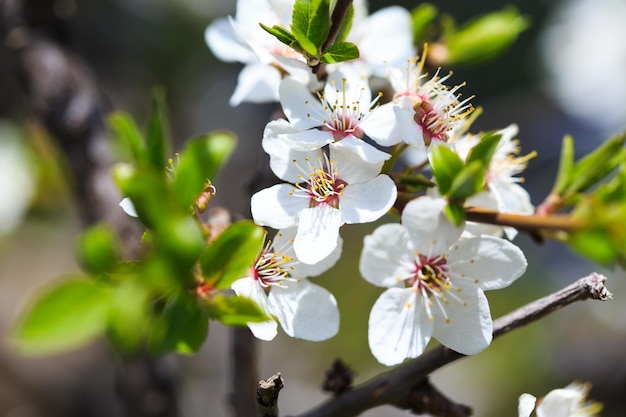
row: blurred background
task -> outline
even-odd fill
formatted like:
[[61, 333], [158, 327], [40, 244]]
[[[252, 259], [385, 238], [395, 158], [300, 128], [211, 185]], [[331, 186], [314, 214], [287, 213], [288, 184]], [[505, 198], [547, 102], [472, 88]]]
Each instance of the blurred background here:
[[[263, 128], [277, 106], [244, 104], [232, 109], [228, 105], [241, 65], [218, 62], [204, 43], [204, 29], [214, 18], [234, 13], [234, 0], [92, 0], [88, 2], [33, 0], [35, 21], [45, 24], [45, 11], [53, 10], [64, 26], [47, 28], [86, 63], [107, 101], [105, 110], [124, 110], [145, 121], [151, 88], [158, 84], [167, 91], [171, 134], [179, 146], [190, 136], [218, 129], [232, 130], [239, 138], [239, 147], [217, 185], [218, 203], [243, 216], [248, 216], [247, 184], [264, 158], [259, 146]], [[551, 189], [562, 135], [573, 134], [579, 155], [626, 127], [626, 24], [626, 0], [540, 0], [529, 2], [509, 2], [531, 19], [531, 26], [506, 53], [486, 64], [453, 68], [452, 84], [467, 81], [463, 96], [474, 95], [473, 104], [484, 108], [472, 131], [498, 129], [517, 122], [523, 154], [538, 150], [524, 175], [533, 203], [538, 205]], [[488, 294], [494, 318], [556, 290], [595, 270], [605, 273], [615, 300], [607, 303], [580, 302], [541, 321], [502, 337], [483, 353], [457, 362], [432, 374], [432, 380], [449, 398], [473, 406], [475, 416], [515, 416], [518, 396], [525, 391], [539, 396], [577, 380], [592, 382], [591, 398], [604, 403], [603, 417], [623, 416], [626, 402], [626, 278], [621, 270], [607, 271], [585, 262], [559, 245], [548, 242], [538, 246], [524, 235], [515, 239], [527, 255], [530, 264], [526, 276], [507, 289]], [[63, 156], [32, 117], [8, 51], [0, 47], [0, 330], [4, 336], [33, 295], [53, 280], [79, 270], [74, 257], [74, 245], [81, 227], [72, 199]], [[385, 370], [370, 354], [367, 344], [367, 316], [381, 290], [361, 280], [356, 269], [363, 236], [373, 231], [376, 224], [343, 227], [344, 255], [337, 267], [315, 280], [335, 293], [342, 317], [339, 335], [321, 344], [294, 340], [280, 334], [274, 342], [259, 342], [259, 373], [265, 379], [280, 370], [287, 383], [280, 397], [281, 415], [296, 414], [312, 407], [326, 397], [319, 388], [325, 371], [335, 357], [340, 357], [357, 372], [357, 384]], [[18, 357], [5, 342], [0, 347], [0, 415], [10, 417], [65, 416], [124, 416], [116, 396], [116, 370], [120, 362], [102, 341], [80, 351], [47, 358]], [[179, 416], [229, 416], [230, 368], [228, 330], [211, 322], [208, 340], [200, 353], [192, 357], [170, 355], [164, 362], [175, 383]], [[460, 22], [504, 6], [498, 1], [479, 0], [472, 2], [447, 0], [436, 6]], [[408, 414], [388, 407], [368, 411], [367, 416], [399, 416]], [[370, 1], [370, 12], [390, 4], [384, 1]], [[412, 9], [418, 2], [398, 1], [405, 8]], [[158, 399], [148, 396], [144, 399], [158, 409]], [[10, 7], [10, 0], [0, 0], [1, 5]]]

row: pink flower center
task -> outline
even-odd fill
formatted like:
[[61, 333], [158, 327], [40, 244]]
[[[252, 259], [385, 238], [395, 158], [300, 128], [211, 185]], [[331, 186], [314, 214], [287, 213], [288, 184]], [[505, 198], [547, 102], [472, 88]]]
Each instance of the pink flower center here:
[[446, 259], [442, 254], [435, 257], [428, 257], [418, 253], [415, 260], [413, 275], [407, 282], [408, 286], [415, 286], [419, 292], [425, 293], [439, 293], [450, 288], [450, 284], [448, 276], [449, 270]]

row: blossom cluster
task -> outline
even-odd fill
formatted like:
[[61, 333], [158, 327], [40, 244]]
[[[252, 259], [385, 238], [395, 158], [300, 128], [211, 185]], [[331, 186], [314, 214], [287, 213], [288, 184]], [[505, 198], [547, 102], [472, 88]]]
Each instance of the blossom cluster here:
[[[283, 182], [257, 192], [251, 199], [251, 213], [256, 224], [278, 230], [274, 239], [266, 244], [248, 275], [232, 284], [233, 291], [256, 301], [273, 320], [248, 325], [255, 336], [268, 341], [277, 334], [277, 322], [289, 336], [318, 341], [334, 336], [339, 326], [339, 312], [334, 296], [305, 278], [322, 274], [340, 258], [342, 240], [338, 232], [343, 225], [375, 222], [391, 211], [401, 209], [401, 224], [383, 224], [365, 239], [359, 266], [362, 277], [372, 284], [386, 288], [372, 308], [369, 320], [369, 345], [374, 356], [383, 364], [393, 365], [422, 354], [432, 337], [459, 353], [474, 354], [488, 347], [492, 337], [492, 320], [484, 291], [507, 287], [524, 273], [527, 263], [521, 250], [500, 236], [514, 237], [515, 230], [469, 224], [455, 224], [445, 215], [446, 200], [433, 188], [402, 207], [396, 206], [399, 189], [389, 168], [403, 150], [426, 166], [431, 150], [438, 145], [452, 148], [464, 161], [481, 137], [466, 133], [468, 116], [473, 110], [468, 99], [461, 99], [459, 90], [463, 85], [447, 86], [450, 75], [428, 74], [425, 70], [425, 50], [419, 58], [412, 42], [410, 13], [401, 7], [387, 7], [369, 16], [363, 2], [355, 1], [352, 28], [347, 39], [359, 46], [360, 59], [326, 66], [327, 78], [322, 82], [313, 75], [304, 57], [260, 28], [259, 24], [289, 26], [293, 1], [238, 0], [236, 16], [215, 21], [206, 31], [207, 44], [219, 59], [245, 63], [230, 103], [279, 101], [285, 118], [269, 121], [263, 132], [262, 147], [269, 156], [271, 170]], [[501, 139], [488, 168], [484, 190], [467, 200], [467, 204], [516, 213], [530, 213], [534, 209], [517, 176], [525, 167], [528, 157], [519, 157], [519, 147], [514, 138], [518, 128], [513, 125], [499, 132]], [[390, 95], [371, 94], [370, 77], [386, 80]], [[395, 47], [387, 47], [391, 38]]]

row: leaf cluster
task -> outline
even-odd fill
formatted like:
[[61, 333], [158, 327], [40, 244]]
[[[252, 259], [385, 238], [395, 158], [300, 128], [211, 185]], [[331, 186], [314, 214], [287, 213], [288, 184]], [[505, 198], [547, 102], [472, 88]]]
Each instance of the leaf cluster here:
[[13, 344], [22, 352], [33, 354], [49, 354], [78, 347], [105, 334], [119, 351], [129, 353], [140, 351], [159, 354], [174, 350], [183, 353], [191, 353], [198, 350], [207, 336], [209, 319], [216, 319], [227, 325], [244, 325], [248, 322], [263, 321], [269, 319], [252, 300], [236, 296], [229, 290], [232, 282], [246, 275], [260, 252], [265, 236], [265, 230], [250, 221], [235, 222], [219, 234], [205, 227], [197, 214], [199, 197], [210, 195], [213, 189], [211, 183], [235, 147], [235, 138], [227, 132], [217, 132], [191, 139], [175, 160], [168, 161], [170, 143], [164, 118], [163, 94], [157, 92], [154, 96], [145, 136], [129, 115], [121, 113], [112, 114], [109, 121], [114, 138], [133, 162], [116, 165], [114, 169], [114, 178], [123, 194], [131, 200], [141, 222], [146, 228], [142, 241], [142, 252], [138, 259], [124, 260], [122, 246], [110, 225], [101, 224], [88, 229], [78, 241], [78, 256], [85, 272], [78, 276], [66, 277], [42, 293], [21, 318], [13, 333]]

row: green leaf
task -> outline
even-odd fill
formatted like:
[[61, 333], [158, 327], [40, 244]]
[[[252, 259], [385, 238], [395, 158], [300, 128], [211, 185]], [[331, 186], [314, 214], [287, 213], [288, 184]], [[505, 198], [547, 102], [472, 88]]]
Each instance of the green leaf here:
[[224, 324], [230, 326], [243, 326], [250, 322], [262, 322], [270, 319], [252, 299], [240, 296], [236, 296], [226, 297], [222, 295], [218, 295], [212, 299], [209, 307], [210, 315], [219, 320]]
[[341, 26], [339, 30], [335, 39], [335, 43], [340, 43], [344, 42], [347, 38], [352, 27], [353, 18], [354, 14], [354, 8], [351, 3], [347, 10], [343, 20], [342, 21]]
[[21, 353], [37, 355], [53, 354], [81, 347], [103, 334], [106, 328], [106, 319], [109, 306], [110, 292], [108, 288], [102, 287], [90, 280], [75, 278], [64, 282], [45, 293], [22, 317], [12, 336], [14, 345]]
[[151, 311], [154, 303], [149, 294], [150, 289], [141, 282], [141, 277], [146, 275], [128, 273], [119, 278], [120, 282], [112, 291], [109, 313], [107, 317], [109, 339], [119, 352], [127, 354], [136, 353], [142, 349], [148, 339], [152, 320]]
[[160, 175], [156, 173], [151, 169], [144, 166], [138, 169], [125, 164], [117, 164], [113, 170], [113, 176], [117, 184], [123, 195], [130, 198], [141, 221], [149, 228], [155, 229], [158, 225], [168, 219], [172, 210], [172, 205], [168, 194], [165, 176]]
[[328, 48], [326, 50], [322, 55], [320, 59], [321, 62], [327, 64], [333, 64], [355, 59], [359, 57], [359, 52], [357, 47], [355, 44], [348, 42], [336, 42]]
[[179, 159], [171, 186], [178, 197], [182, 207], [188, 208], [192, 205], [200, 194], [207, 187], [207, 182], [214, 179], [219, 169], [224, 165], [236, 146], [236, 140], [232, 134], [225, 132], [217, 132], [196, 138], [190, 141], [182, 152]]
[[130, 153], [136, 163], [146, 158], [144, 141], [143, 136], [131, 116], [122, 112], [114, 112], [109, 116], [107, 120], [109, 128], [112, 132], [120, 148], [126, 151], [124, 153]]
[[205, 243], [203, 235], [197, 222], [190, 215], [173, 215], [165, 221], [161, 223], [156, 231], [158, 235], [157, 240], [158, 249], [164, 251], [167, 255], [171, 262], [183, 271], [187, 268], [191, 268], [195, 264], [203, 249]]
[[186, 294], [178, 294], [167, 301], [162, 311], [158, 312], [153, 323], [149, 344], [150, 354], [163, 354], [174, 350], [184, 354], [191, 354], [198, 351], [208, 335], [208, 313], [202, 308], [197, 299]]
[[593, 151], [578, 161], [573, 168], [569, 183], [565, 193], [569, 195], [582, 192], [593, 186], [607, 175], [621, 163], [624, 162], [626, 153], [624, 146], [626, 139], [626, 133], [612, 137]]
[[497, 134], [492, 132], [486, 134], [481, 137], [479, 143], [472, 148], [469, 153], [466, 162], [468, 164], [474, 161], [481, 161], [484, 166], [488, 167], [491, 160], [497, 148], [501, 138], [501, 134]]
[[486, 177], [486, 168], [481, 161], [476, 160], [471, 162], [467, 165], [455, 176], [448, 192], [446, 195], [453, 201], [462, 201], [483, 190]]
[[269, 27], [261, 23], [260, 22], [260, 26], [267, 32], [275, 37], [281, 42], [289, 46], [294, 42], [296, 38], [291, 32], [284, 28], [276, 25]]
[[163, 90], [156, 87], [153, 91], [151, 103], [151, 112], [148, 123], [146, 138], [146, 146], [148, 163], [159, 172], [165, 173], [167, 158], [170, 153], [170, 144], [167, 132], [165, 113], [165, 94]]
[[84, 232], [78, 242], [78, 257], [82, 266], [91, 273], [98, 274], [112, 271], [120, 258], [120, 249], [115, 232], [110, 226], [101, 224], [101, 225], [94, 226]]
[[296, 0], [294, 4], [291, 27], [291, 31], [302, 48], [312, 57], [318, 57], [321, 47], [326, 40], [330, 26], [329, 4], [329, 0]]
[[609, 265], [616, 261], [619, 254], [618, 249], [604, 230], [598, 229], [590, 229], [576, 232], [571, 235], [568, 240], [568, 244], [579, 253], [595, 262], [604, 265]]
[[445, 206], [444, 212], [450, 221], [456, 226], [462, 226], [465, 220], [466, 213], [465, 209], [462, 205], [454, 204], [450, 203]]
[[521, 33], [529, 27], [529, 19], [520, 15], [517, 10], [510, 8], [497, 12], [493, 12], [477, 18], [467, 23], [457, 30], [448, 33], [444, 41], [448, 49], [448, 57], [446, 64], [457, 64], [463, 62], [469, 62], [473, 63], [491, 59], [503, 52], [514, 42]]
[[424, 42], [427, 35], [434, 20], [438, 14], [438, 9], [433, 5], [429, 3], [421, 3], [412, 10], [411, 13], [413, 32], [413, 36], [414, 44], [420, 45]]
[[248, 271], [254, 264], [261, 250], [265, 237], [265, 230], [250, 221], [241, 221], [230, 226], [219, 235], [210, 245], [206, 247], [200, 258], [200, 262], [205, 279], [217, 288], [222, 289], [230, 288], [231, 283], [247, 275]]
[[454, 179], [459, 172], [463, 169], [464, 163], [456, 153], [445, 145], [433, 146], [429, 157], [431, 166], [439, 191], [443, 195], [447, 195]]
[[563, 137], [558, 171], [554, 186], [551, 193], [557, 195], [562, 195], [569, 182], [572, 175], [574, 163], [574, 145], [573, 136], [567, 135]]

